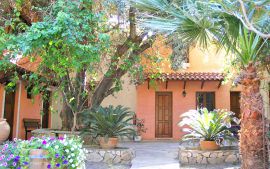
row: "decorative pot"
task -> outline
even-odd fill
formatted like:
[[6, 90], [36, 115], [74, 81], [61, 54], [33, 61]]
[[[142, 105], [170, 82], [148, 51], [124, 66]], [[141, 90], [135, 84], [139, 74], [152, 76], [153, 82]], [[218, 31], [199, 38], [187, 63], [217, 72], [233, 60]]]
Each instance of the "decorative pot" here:
[[110, 138], [100, 137], [99, 139], [99, 143], [101, 147], [101, 148], [106, 149], [113, 149], [117, 146], [118, 142], [118, 138]]
[[136, 136], [134, 136], [134, 141], [139, 142], [142, 140], [142, 136], [138, 135]]
[[200, 146], [201, 150], [219, 150], [220, 148], [220, 146], [214, 141], [200, 141]]
[[10, 134], [10, 127], [6, 120], [7, 119], [0, 119], [0, 132], [1, 130], [0, 135], [0, 144], [7, 140]]
[[49, 161], [47, 159], [48, 151], [40, 149], [32, 149], [31, 151], [30, 149], [29, 158], [30, 158], [29, 169], [47, 169], [48, 167]]

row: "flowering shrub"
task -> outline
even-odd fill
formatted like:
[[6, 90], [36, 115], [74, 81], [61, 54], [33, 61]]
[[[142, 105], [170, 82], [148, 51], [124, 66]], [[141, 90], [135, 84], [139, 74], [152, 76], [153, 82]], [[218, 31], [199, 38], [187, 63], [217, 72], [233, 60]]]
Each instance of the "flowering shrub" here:
[[80, 167], [84, 162], [85, 158], [85, 154], [80, 138], [76, 137], [70, 138], [34, 138], [34, 137], [29, 140], [15, 140], [12, 142], [6, 142], [2, 148], [1, 152], [0, 161], [0, 166], [3, 166], [7, 168], [14, 169], [25, 169], [29, 168], [30, 158], [29, 159], [30, 150], [39, 149], [45, 150], [49, 153], [45, 156], [48, 159], [49, 163], [47, 167], [48, 169], [53, 168], [60, 168], [76, 169]]

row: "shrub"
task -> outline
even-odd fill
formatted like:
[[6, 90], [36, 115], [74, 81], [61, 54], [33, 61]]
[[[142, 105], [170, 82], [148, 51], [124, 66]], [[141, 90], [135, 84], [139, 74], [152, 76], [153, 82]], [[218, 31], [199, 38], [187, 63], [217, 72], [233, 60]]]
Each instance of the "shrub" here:
[[134, 113], [130, 111], [129, 110], [129, 109], [122, 106], [112, 107], [114, 106], [110, 106], [108, 107], [100, 107], [98, 108], [94, 111], [89, 113], [89, 118], [87, 118], [88, 127], [84, 129], [83, 134], [89, 134], [95, 138], [100, 137], [110, 138], [115, 137], [120, 137], [120, 138], [125, 136], [127, 137], [131, 137], [135, 135], [136, 133], [134, 129], [134, 125], [131, 123], [133, 119]]
[[183, 131], [187, 133], [182, 137], [183, 140], [194, 139], [201, 139], [205, 141], [219, 141], [225, 139], [230, 139], [228, 140], [235, 139], [235, 138], [229, 129], [231, 128], [231, 122], [234, 121], [237, 123], [240, 121], [235, 117], [233, 115], [235, 114], [232, 112], [223, 110], [219, 110], [209, 111], [205, 108], [198, 110], [191, 110], [181, 115], [182, 120], [179, 124], [179, 126], [183, 127], [184, 126], [188, 126], [188, 128], [183, 128]]

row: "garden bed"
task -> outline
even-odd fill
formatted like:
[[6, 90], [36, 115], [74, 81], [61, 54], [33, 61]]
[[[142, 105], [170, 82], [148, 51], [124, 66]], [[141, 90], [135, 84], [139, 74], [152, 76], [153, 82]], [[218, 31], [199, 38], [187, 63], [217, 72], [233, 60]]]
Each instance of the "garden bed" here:
[[221, 150], [211, 151], [203, 151], [198, 148], [190, 149], [191, 148], [183, 149], [181, 146], [179, 149], [179, 158], [180, 164], [184, 165], [203, 164], [205, 165], [210, 164], [238, 164], [240, 163], [239, 152], [238, 148], [233, 146], [225, 146], [220, 149]]
[[86, 165], [89, 166], [99, 166], [99, 168], [110, 168], [127, 169], [131, 168], [132, 164], [132, 161], [135, 157], [135, 152], [133, 149], [129, 148], [123, 148], [119, 147], [114, 149], [102, 149], [98, 147], [88, 146], [86, 146], [87, 153], [86, 156]]

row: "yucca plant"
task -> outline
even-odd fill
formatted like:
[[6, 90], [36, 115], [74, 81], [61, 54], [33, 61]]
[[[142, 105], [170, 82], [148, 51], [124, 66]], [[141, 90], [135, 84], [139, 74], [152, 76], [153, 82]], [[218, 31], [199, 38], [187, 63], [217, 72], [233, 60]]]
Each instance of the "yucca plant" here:
[[231, 122], [236, 122], [237, 124], [239, 120], [235, 117], [233, 112], [223, 110], [219, 110], [209, 111], [205, 108], [199, 110], [191, 110], [181, 115], [182, 120], [180, 121], [179, 126], [183, 128], [184, 126], [183, 131], [187, 133], [182, 137], [183, 140], [196, 139], [200, 139], [206, 141], [214, 141], [218, 142], [222, 140], [229, 140], [236, 139], [233, 135], [233, 134], [230, 130], [231, 126]]
[[114, 107], [111, 105], [107, 107], [99, 107], [93, 111], [89, 113], [88, 124], [88, 128], [84, 130], [84, 134], [87, 133], [91, 135], [91, 136], [95, 138], [99, 137], [112, 138], [130, 137], [134, 136], [136, 132], [135, 132], [133, 124], [130, 122], [133, 120], [134, 112], [129, 111], [129, 108], [124, 107], [119, 105], [119, 106]]

